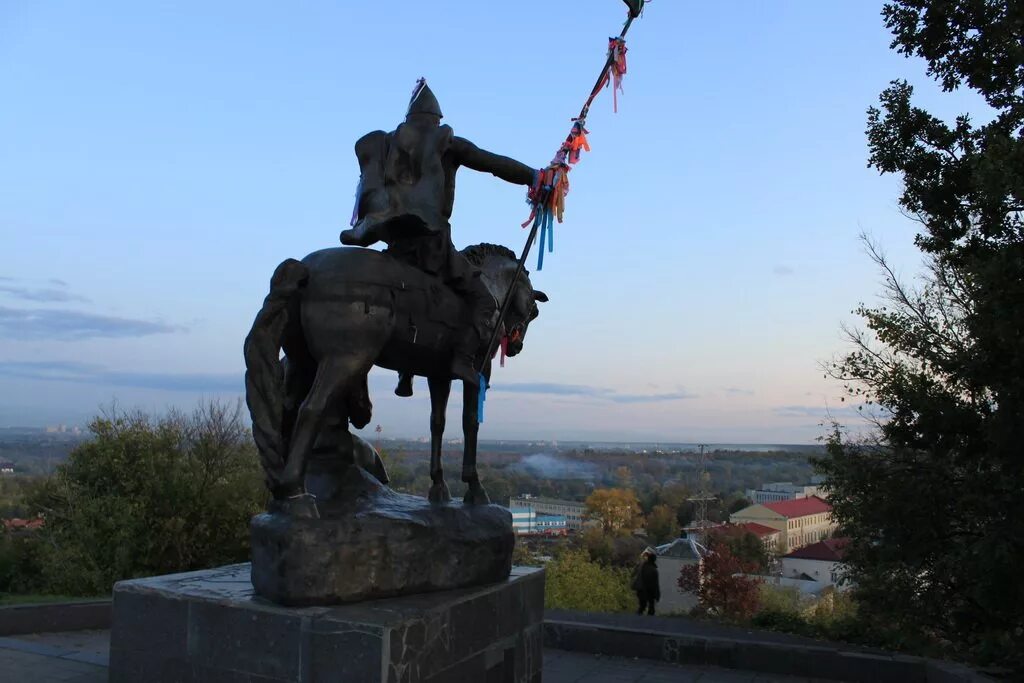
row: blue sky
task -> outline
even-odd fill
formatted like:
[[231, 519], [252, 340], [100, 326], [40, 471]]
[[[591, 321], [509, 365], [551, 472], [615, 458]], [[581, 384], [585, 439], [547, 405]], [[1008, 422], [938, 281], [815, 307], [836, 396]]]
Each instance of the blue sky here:
[[[625, 11], [619, 0], [534, 3], [424, 2], [24, 2], [13, 0], [0, 9], [0, 426], [83, 422], [109, 401], [152, 410], [241, 394], [242, 343], [278, 262], [335, 244], [350, 215], [358, 173], [352, 143], [365, 132], [399, 123], [416, 78], [425, 75], [455, 131], [486, 148], [540, 167], [549, 161], [591, 86]], [[866, 168], [865, 110], [893, 77], [917, 84], [919, 103], [947, 118], [980, 106], [965, 94], [943, 95], [925, 76], [923, 63], [894, 54], [875, 2], [698, 3], [656, 0], [630, 32], [627, 76], [615, 115], [609, 91], [599, 97], [588, 120], [592, 150], [572, 173], [565, 222], [555, 230], [556, 250], [533, 281], [550, 295], [521, 355], [495, 374], [483, 437], [800, 443], [816, 438], [826, 409], [845, 416], [838, 386], [823, 379], [818, 363], [845, 349], [839, 327], [859, 301], [874, 302], [880, 280], [856, 241], [861, 230], [871, 233], [908, 277], [919, 268], [912, 224], [897, 210], [898, 181]], [[457, 245], [495, 240], [520, 250], [527, 212], [523, 189], [465, 169], [460, 172], [453, 229]], [[427, 433], [426, 382], [411, 401], [392, 397], [393, 373], [373, 371], [374, 425], [393, 437]]]

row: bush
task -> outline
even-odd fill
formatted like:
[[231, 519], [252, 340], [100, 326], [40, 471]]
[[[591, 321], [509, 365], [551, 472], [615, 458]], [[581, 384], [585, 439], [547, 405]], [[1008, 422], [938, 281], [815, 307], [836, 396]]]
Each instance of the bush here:
[[798, 612], [772, 607], [765, 607], [752, 617], [750, 622], [752, 626], [765, 629], [805, 635], [812, 635], [810, 626], [804, 618]]
[[803, 609], [801, 594], [797, 588], [788, 586], [778, 586], [765, 583], [760, 585], [759, 607], [761, 611], [783, 614], [798, 615], [802, 613]]
[[587, 551], [565, 550], [546, 565], [545, 607], [549, 609], [565, 609], [600, 612], [610, 612], [631, 611], [634, 607], [635, 598], [629, 587], [629, 571], [606, 567], [590, 560]]
[[[94, 420], [90, 426], [94, 438], [75, 449], [70, 456], [30, 499], [34, 511], [44, 515], [45, 526], [26, 540], [14, 585], [37, 584], [33, 587], [42, 592], [87, 595], [107, 593], [121, 579], [199, 569], [248, 559], [249, 518], [264, 507], [266, 496], [258, 461], [248, 429], [241, 423], [240, 404], [233, 409], [211, 402], [187, 416], [175, 412], [156, 420], [144, 414], [117, 412]], [[36, 577], [24, 577], [25, 567], [33, 565]]]

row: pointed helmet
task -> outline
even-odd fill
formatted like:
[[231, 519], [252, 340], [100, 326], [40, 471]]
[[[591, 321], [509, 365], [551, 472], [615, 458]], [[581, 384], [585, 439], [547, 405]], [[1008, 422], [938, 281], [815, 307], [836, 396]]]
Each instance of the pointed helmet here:
[[431, 114], [441, 118], [443, 117], [438, 101], [426, 83], [425, 78], [420, 78], [417, 83], [410, 101], [406, 117], [415, 114]]

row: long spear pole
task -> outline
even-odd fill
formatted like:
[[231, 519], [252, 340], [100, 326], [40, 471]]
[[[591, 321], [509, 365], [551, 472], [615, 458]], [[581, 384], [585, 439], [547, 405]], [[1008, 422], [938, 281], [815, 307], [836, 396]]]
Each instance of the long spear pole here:
[[[485, 391], [486, 379], [482, 377], [483, 369], [492, 358], [497, 349], [498, 336], [504, 319], [510, 307], [514, 290], [525, 268], [525, 264], [537, 235], [541, 222], [535, 219], [518, 261], [516, 271], [509, 288], [506, 293], [496, 322], [491, 332], [490, 339], [485, 347], [486, 351], [478, 371], [481, 375], [481, 383], [480, 390]], [[609, 49], [609, 54], [591, 93], [574, 123], [574, 131], [577, 124], [582, 131], [590, 107], [608, 76], [608, 72], [615, 60], [614, 52]], [[620, 41], [624, 39], [635, 18], [639, 17], [639, 11], [634, 11], [632, 6], [642, 7], [643, 3], [627, 3], [630, 7], [629, 15], [618, 37]], [[574, 133], [570, 133], [568, 141], [572, 139]]]

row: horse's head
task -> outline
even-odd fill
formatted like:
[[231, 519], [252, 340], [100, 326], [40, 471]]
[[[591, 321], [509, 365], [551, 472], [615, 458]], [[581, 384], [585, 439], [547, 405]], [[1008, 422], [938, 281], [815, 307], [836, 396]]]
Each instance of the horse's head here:
[[528, 272], [524, 270], [517, 283], [513, 283], [518, 261], [514, 252], [503, 246], [484, 243], [466, 248], [462, 253], [470, 262], [481, 270], [485, 283], [500, 305], [509, 289], [514, 284], [510, 306], [504, 320], [504, 334], [508, 340], [506, 352], [508, 356], [515, 356], [522, 350], [529, 324], [539, 315], [538, 303], [548, 301], [547, 294], [533, 288]]

